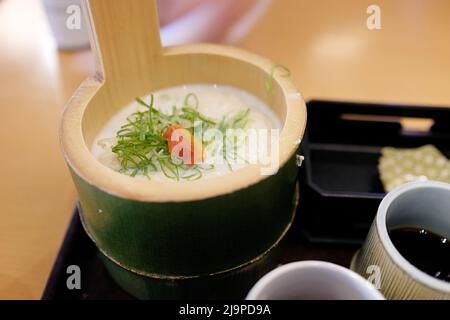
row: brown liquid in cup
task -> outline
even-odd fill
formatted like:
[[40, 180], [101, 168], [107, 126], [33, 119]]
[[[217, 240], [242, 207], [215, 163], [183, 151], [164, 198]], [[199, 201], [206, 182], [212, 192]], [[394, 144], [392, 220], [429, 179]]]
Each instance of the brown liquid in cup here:
[[418, 228], [396, 228], [389, 231], [390, 238], [396, 248], [405, 259], [422, 271], [440, 280], [450, 282], [450, 244], [449, 239], [424, 229]]

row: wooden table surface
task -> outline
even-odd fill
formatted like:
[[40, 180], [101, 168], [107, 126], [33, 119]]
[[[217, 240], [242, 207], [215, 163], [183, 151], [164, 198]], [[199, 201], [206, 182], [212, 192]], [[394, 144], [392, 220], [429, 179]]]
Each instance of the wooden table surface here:
[[[0, 161], [0, 198], [0, 299], [36, 299], [40, 297], [68, 223], [76, 198], [76, 194], [60, 152], [58, 140], [58, 121], [64, 104], [80, 83], [93, 69], [92, 55], [87, 51], [75, 53], [61, 53], [56, 50], [42, 8], [37, 0], [0, 0], [0, 145], [2, 149]], [[445, 106], [450, 104], [450, 2], [445, 0], [417, 0], [375, 1], [355, 0], [337, 1], [275, 0], [266, 15], [240, 44], [244, 48], [266, 56], [290, 68], [299, 88], [307, 99], [317, 98], [425, 104]], [[382, 30], [369, 31], [366, 26], [367, 8], [372, 3], [378, 4], [382, 11]]]

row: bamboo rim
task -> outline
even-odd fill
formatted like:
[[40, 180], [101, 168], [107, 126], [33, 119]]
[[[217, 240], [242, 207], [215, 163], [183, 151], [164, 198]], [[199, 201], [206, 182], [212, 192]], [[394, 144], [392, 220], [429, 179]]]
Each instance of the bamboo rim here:
[[[90, 184], [107, 193], [121, 198], [144, 202], [181, 202], [202, 200], [232, 193], [249, 187], [269, 177], [261, 174], [262, 165], [249, 165], [235, 172], [222, 176], [188, 182], [160, 181], [145, 181], [127, 176], [117, 172], [101, 164], [92, 154], [84, 139], [82, 126], [84, 114], [89, 103], [106, 81], [100, 77], [96, 77], [86, 80], [67, 104], [63, 113], [60, 132], [62, 150], [66, 161], [76, 174]], [[280, 88], [284, 99], [286, 111], [286, 118], [281, 120], [283, 125], [279, 141], [279, 167], [281, 168], [294, 156], [298, 149], [306, 126], [306, 108], [304, 100], [301, 94], [295, 87], [291, 79], [285, 78], [278, 74], [271, 75], [274, 63], [261, 57], [236, 48], [216, 45], [200, 44], [183, 46], [169, 47], [164, 49], [164, 56], [204, 54], [211, 55], [219, 55], [250, 64], [260, 69], [269, 77], [273, 76], [273, 86]]]

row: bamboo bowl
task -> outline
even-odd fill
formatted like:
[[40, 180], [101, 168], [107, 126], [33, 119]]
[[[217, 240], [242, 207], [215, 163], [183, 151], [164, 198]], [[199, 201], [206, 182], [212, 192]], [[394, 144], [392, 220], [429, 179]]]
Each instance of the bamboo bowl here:
[[[265, 84], [272, 75], [274, 63], [239, 49], [215, 45], [191, 45], [162, 48], [155, 0], [83, 0], [83, 7], [89, 18], [91, 43], [97, 58], [97, 73], [84, 82], [66, 106], [62, 119], [60, 136], [63, 152], [79, 194], [82, 211], [81, 217], [86, 230], [106, 258], [120, 268], [144, 277], [173, 280], [215, 275], [239, 269], [259, 260], [277, 245], [289, 228], [293, 219], [296, 178], [297, 174], [296, 156], [306, 123], [306, 109], [301, 95], [290, 80], [274, 73], [272, 90], [268, 91]], [[96, 160], [90, 151], [95, 136], [112, 116], [135, 98], [163, 88], [194, 83], [222, 84], [240, 88], [258, 97], [271, 107], [284, 124], [280, 138], [280, 169], [276, 175], [262, 177], [259, 165], [251, 165], [222, 177], [180, 183], [171, 181], [157, 182], [137, 180], [109, 169]]]

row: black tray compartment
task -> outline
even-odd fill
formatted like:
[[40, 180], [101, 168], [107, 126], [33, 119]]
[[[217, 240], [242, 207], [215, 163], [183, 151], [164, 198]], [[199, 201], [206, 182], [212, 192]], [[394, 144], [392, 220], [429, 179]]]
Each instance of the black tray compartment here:
[[[301, 150], [306, 159], [300, 171], [300, 202], [298, 220], [302, 235], [312, 242], [359, 244], [363, 241], [374, 218], [380, 203], [385, 194], [378, 173], [378, 164], [382, 148], [388, 146], [400, 148], [415, 148], [428, 144], [432, 144], [442, 151], [446, 156], [450, 157], [450, 109], [441, 107], [430, 107], [321, 101], [311, 101], [307, 103], [308, 115], [308, 124]], [[431, 124], [429, 130], [413, 130], [402, 126], [401, 118], [410, 118], [421, 119]]]

